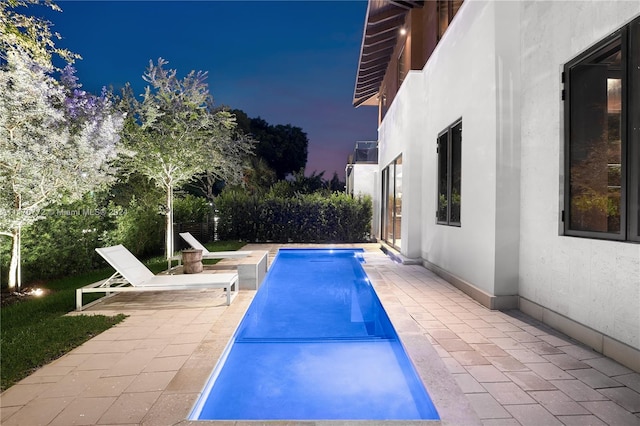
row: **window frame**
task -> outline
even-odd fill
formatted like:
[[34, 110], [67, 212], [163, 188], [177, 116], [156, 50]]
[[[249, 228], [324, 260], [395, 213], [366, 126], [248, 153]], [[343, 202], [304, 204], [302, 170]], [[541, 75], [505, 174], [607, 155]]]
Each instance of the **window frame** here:
[[[564, 235], [604, 240], [640, 242], [640, 209], [638, 205], [640, 196], [640, 118], [640, 64], [640, 55], [631, 56], [631, 52], [640, 52], [640, 17], [601, 40], [565, 64], [563, 68], [562, 79], [564, 86], [563, 94], [564, 108], [564, 159], [562, 228]], [[607, 232], [571, 229], [571, 147], [572, 125], [571, 121], [572, 103], [571, 70], [577, 66], [605, 54], [619, 42], [622, 55], [620, 76], [622, 81], [621, 106], [621, 180], [620, 203], [620, 232]]]
[[[438, 134], [436, 141], [437, 163], [437, 182], [436, 205], [436, 224], [441, 225], [457, 227], [461, 227], [461, 198], [462, 192], [460, 183], [460, 212], [458, 221], [452, 220], [452, 202], [451, 204], [453, 185], [453, 131], [459, 124], [460, 128], [460, 135], [462, 135], [462, 117], [460, 117]], [[446, 173], [446, 193], [447, 199], [446, 216], [446, 220], [440, 220], [440, 201], [442, 174], [443, 174], [441, 157], [442, 153], [440, 143], [441, 137], [447, 135], [446, 142], [447, 143], [446, 150], [446, 168], [443, 173]], [[462, 136], [460, 138], [460, 162], [457, 166], [460, 171], [460, 182], [462, 173], [462, 157], [461, 153], [462, 147]]]

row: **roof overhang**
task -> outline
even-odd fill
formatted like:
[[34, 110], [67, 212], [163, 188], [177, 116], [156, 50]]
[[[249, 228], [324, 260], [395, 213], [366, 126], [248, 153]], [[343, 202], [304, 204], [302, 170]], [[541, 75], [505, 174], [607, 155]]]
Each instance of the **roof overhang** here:
[[405, 22], [406, 15], [411, 8], [422, 7], [424, 1], [373, 0], [369, 0], [366, 15], [353, 101], [355, 107], [365, 104], [377, 105], [377, 100], [373, 102], [366, 102], [372, 100], [379, 91], [399, 35], [399, 30]]

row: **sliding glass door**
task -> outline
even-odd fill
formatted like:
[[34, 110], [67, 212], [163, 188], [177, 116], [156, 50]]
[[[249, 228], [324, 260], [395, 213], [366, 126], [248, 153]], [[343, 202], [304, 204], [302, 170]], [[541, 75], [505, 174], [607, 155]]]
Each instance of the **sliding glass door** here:
[[382, 171], [382, 210], [381, 219], [382, 217], [381, 236], [383, 241], [397, 249], [401, 249], [401, 233], [402, 211], [402, 156], [399, 156], [388, 166]]

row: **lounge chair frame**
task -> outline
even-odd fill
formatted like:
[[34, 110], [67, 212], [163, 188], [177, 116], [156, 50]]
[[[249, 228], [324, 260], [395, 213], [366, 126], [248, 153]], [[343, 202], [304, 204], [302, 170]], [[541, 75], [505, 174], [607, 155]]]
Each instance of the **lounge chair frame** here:
[[[202, 259], [237, 259], [249, 256], [254, 252], [250, 251], [219, 251], [211, 252], [202, 244], [189, 232], [185, 232], [183, 233], [179, 233], [180, 237], [191, 246], [191, 248], [202, 251]], [[171, 257], [168, 261], [168, 270], [173, 270], [172, 263], [173, 261], [177, 261], [179, 267], [182, 263], [182, 255], [180, 254]]]
[[155, 275], [122, 245], [95, 249], [117, 272], [107, 279], [76, 289], [76, 308], [79, 312], [103, 299], [103, 297], [87, 305], [83, 305], [83, 293], [105, 293], [105, 298], [121, 292], [163, 291], [220, 288], [225, 290], [227, 298], [226, 304], [230, 305], [233, 299], [237, 296], [238, 288], [238, 273], [206, 274]]

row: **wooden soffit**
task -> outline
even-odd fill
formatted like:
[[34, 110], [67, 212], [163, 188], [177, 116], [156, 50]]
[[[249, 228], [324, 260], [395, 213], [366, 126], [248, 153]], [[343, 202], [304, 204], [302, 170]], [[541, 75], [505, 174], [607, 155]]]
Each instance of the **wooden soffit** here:
[[406, 16], [410, 9], [423, 6], [423, 1], [370, 0], [369, 0], [365, 23], [353, 100], [353, 105], [357, 107], [372, 98], [378, 93], [397, 41], [399, 30], [404, 24]]

